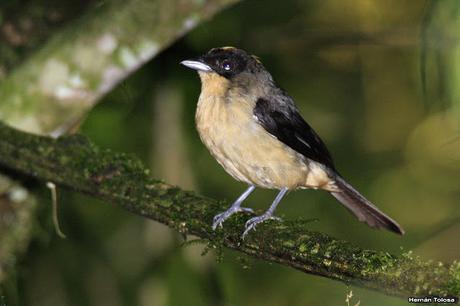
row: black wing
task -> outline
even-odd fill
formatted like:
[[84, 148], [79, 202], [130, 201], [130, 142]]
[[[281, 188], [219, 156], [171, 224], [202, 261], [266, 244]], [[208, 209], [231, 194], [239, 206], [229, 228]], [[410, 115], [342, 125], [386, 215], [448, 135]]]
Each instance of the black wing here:
[[331, 156], [325, 145], [316, 133], [300, 115], [292, 99], [283, 94], [275, 97], [271, 100], [263, 98], [259, 98], [254, 109], [254, 114], [257, 118], [259, 122], [267, 131], [289, 147], [312, 160], [320, 163], [335, 171], [335, 167]]

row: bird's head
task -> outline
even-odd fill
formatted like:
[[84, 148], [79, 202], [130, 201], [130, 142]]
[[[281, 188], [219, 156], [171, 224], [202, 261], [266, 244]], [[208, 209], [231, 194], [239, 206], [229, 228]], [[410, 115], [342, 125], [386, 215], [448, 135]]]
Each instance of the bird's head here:
[[232, 88], [238, 88], [248, 90], [255, 87], [260, 87], [267, 83], [271, 83], [271, 77], [257, 57], [249, 54], [246, 51], [232, 47], [221, 47], [212, 49], [205, 54], [195, 59], [182, 61], [181, 64], [187, 67], [198, 71], [203, 85], [203, 89], [220, 91]]

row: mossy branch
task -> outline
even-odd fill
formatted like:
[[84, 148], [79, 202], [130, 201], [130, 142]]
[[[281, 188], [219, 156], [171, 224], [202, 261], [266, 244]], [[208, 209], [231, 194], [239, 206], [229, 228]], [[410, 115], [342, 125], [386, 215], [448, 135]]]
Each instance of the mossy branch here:
[[[202, 22], [238, 0], [211, 0], [207, 1], [187, 0], [108, 0], [104, 1], [87, 1], [62, 4], [62, 9], [57, 15], [55, 9], [44, 9], [36, 2], [7, 5], [8, 10], [4, 11], [4, 6], [0, 6], [0, 15], [4, 15], [7, 21], [0, 20], [0, 40], [5, 37], [6, 43], [0, 47], [0, 92], [0, 119], [17, 128], [38, 134], [60, 135], [75, 127], [88, 111], [108, 92], [120, 82], [170, 44]], [[18, 255], [26, 248], [33, 218], [35, 199], [27, 190], [5, 178], [0, 177], [0, 281], [5, 278], [7, 269], [12, 267]], [[51, 15], [71, 20], [63, 27], [48, 28]], [[38, 43], [41, 47], [29, 55], [16, 53], [17, 49], [28, 47], [35, 48]], [[26, 32], [21, 32], [20, 23], [26, 19], [32, 24]], [[27, 195], [20, 202], [15, 198], [18, 194]]]
[[27, 134], [0, 124], [0, 164], [45, 181], [51, 181], [61, 186], [104, 200], [141, 216], [156, 220], [185, 234], [191, 234], [210, 240], [216, 247], [225, 246], [257, 258], [293, 267], [301, 271], [380, 291], [387, 294], [398, 296], [419, 295], [460, 296], [460, 263], [447, 264], [422, 260], [407, 254], [399, 256], [392, 255], [386, 252], [362, 249], [348, 242], [333, 238], [325, 234], [308, 230], [308, 222], [300, 221], [262, 224], [242, 242], [241, 235], [247, 215], [239, 215], [227, 221], [224, 230], [213, 231], [210, 226], [214, 215], [227, 207], [228, 203], [210, 199], [151, 178], [146, 168], [135, 158], [129, 156], [100, 149], [83, 136], [77, 135], [56, 139]]

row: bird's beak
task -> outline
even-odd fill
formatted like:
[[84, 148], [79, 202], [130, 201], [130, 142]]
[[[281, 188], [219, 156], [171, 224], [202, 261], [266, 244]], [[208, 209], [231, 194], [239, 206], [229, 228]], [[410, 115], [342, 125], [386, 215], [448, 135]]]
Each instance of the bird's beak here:
[[180, 63], [181, 64], [189, 68], [199, 71], [208, 72], [212, 71], [212, 68], [208, 65], [198, 60], [185, 60]]

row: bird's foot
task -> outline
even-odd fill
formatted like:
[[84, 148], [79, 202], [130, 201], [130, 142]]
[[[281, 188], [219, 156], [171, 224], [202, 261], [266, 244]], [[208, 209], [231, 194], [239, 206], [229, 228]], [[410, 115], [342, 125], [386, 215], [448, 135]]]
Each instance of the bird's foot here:
[[229, 209], [225, 211], [214, 216], [213, 221], [212, 229], [215, 230], [218, 226], [222, 227], [223, 226], [223, 222], [228, 219], [231, 215], [235, 214], [235, 213], [243, 211], [244, 212], [248, 212], [253, 213], [253, 211], [251, 208], [239, 207], [230, 207]]
[[245, 230], [242, 236], [243, 241], [244, 240], [246, 236], [251, 230], [255, 230], [256, 226], [261, 223], [266, 222], [264, 221], [271, 220], [282, 221], [282, 219], [278, 217], [274, 216], [270, 213], [265, 213], [259, 216], [255, 217], [254, 217], [248, 220], [245, 225]]

